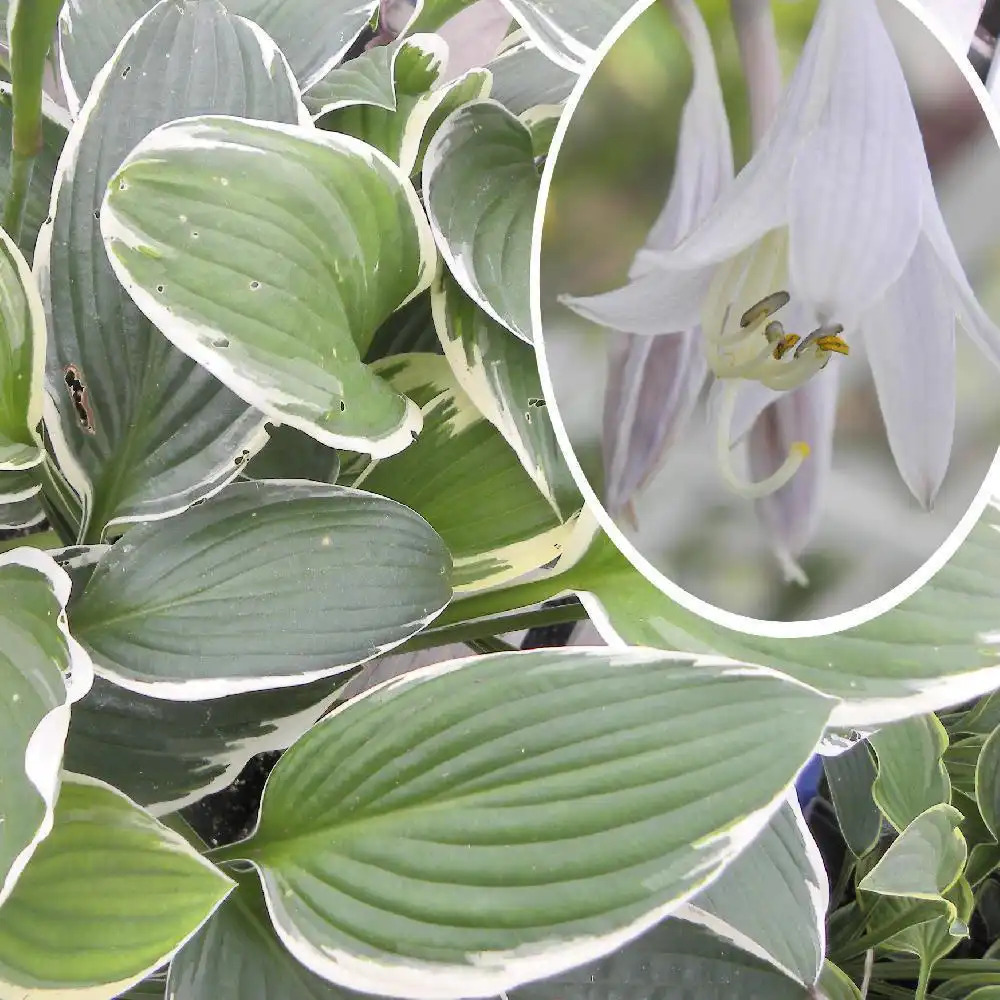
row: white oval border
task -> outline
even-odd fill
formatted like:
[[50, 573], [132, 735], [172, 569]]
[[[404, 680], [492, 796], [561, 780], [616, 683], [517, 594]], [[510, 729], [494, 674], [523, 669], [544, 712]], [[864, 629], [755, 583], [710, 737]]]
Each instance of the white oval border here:
[[[594, 491], [582, 469], [561, 418], [545, 351], [542, 330], [540, 275], [541, 242], [549, 190], [560, 149], [583, 94], [612, 47], [642, 14], [653, 6], [657, 0], [638, 0], [604, 39], [572, 90], [557, 126], [545, 162], [533, 224], [529, 266], [529, 299], [532, 333], [541, 384], [558, 443], [572, 475], [598, 523], [634, 568], [663, 594], [687, 610], [719, 626], [753, 636], [782, 639], [822, 637], [858, 627], [887, 612], [917, 592], [950, 560], [982, 515], [1000, 483], [1000, 447], [996, 453], [982, 485], [968, 509], [940, 547], [911, 575], [880, 597], [849, 611], [820, 619], [792, 622], [765, 621], [723, 610], [683, 590], [652, 565], [616, 525]], [[957, 44], [919, 0], [897, 0], [931, 33], [957, 66], [975, 96], [1000, 147], [1000, 112], [965, 54], [960, 52]]]

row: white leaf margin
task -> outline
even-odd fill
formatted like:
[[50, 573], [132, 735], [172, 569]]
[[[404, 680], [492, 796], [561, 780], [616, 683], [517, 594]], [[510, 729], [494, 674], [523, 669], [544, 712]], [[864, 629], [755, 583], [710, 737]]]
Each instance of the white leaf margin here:
[[55, 805], [59, 794], [63, 753], [70, 722], [71, 705], [84, 697], [92, 685], [94, 675], [93, 664], [86, 650], [70, 635], [65, 609], [71, 593], [71, 578], [50, 556], [37, 549], [22, 547], [0, 555], [0, 567], [14, 565], [31, 569], [46, 577], [61, 608], [56, 623], [66, 641], [69, 659], [69, 673], [65, 676], [66, 700], [42, 718], [29, 739], [25, 752], [24, 771], [30, 783], [35, 786], [44, 803], [45, 814], [33, 838], [15, 858], [0, 887], [0, 906], [7, 899], [38, 845], [52, 832]]

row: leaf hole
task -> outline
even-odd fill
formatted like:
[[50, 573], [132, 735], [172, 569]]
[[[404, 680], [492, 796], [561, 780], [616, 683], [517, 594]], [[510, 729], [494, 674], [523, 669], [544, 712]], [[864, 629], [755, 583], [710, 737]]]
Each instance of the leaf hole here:
[[127, 190], [127, 182], [123, 179], [119, 181], [119, 191], [123, 191]]
[[122, 79], [126, 79], [131, 71], [131, 65], [126, 65], [121, 74]]
[[95, 220], [99, 220], [100, 218], [100, 210], [98, 209], [93, 212]]
[[341, 400], [339, 404], [340, 410], [342, 412], [346, 412], [347, 407], [345, 401]]
[[156, 286], [156, 288], [157, 292], [162, 294], [165, 290], [165, 286], [161, 284], [160, 284]]
[[219, 349], [227, 349], [230, 345], [230, 341], [226, 338], [219, 338], [211, 342], [212, 346]]
[[251, 290], [257, 290], [261, 287], [260, 282], [256, 280], [252, 280], [249, 286]]

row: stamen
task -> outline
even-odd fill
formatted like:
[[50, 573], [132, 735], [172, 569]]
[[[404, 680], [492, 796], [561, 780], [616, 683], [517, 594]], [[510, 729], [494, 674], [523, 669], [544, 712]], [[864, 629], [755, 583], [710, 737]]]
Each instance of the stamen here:
[[801, 338], [796, 334], [787, 334], [776, 344], [772, 355], [775, 360], [781, 360], [787, 352], [795, 346]]
[[837, 335], [830, 335], [818, 338], [816, 342], [818, 347], [827, 352], [833, 352], [848, 356], [850, 352], [849, 344]]
[[721, 473], [729, 486], [737, 493], [749, 499], [759, 499], [777, 491], [789, 482], [810, 453], [808, 443], [801, 441], [793, 443], [783, 464], [770, 476], [758, 482], [749, 482], [738, 475], [732, 464], [732, 453], [730, 445], [730, 432], [735, 410], [738, 387], [737, 381], [727, 381], [722, 394], [717, 432], [717, 450]]
[[[845, 330], [840, 324], [822, 326], [814, 330], [799, 343], [794, 353], [794, 358], [799, 358], [808, 347], [814, 344], [822, 348], [820, 341], [826, 341], [847, 347], [846, 343], [838, 336]], [[838, 353], [847, 353], [847, 351], [838, 351]]]
[[770, 294], [746, 311], [743, 315], [740, 322], [741, 328], [746, 329], [756, 326], [763, 320], [772, 315], [790, 302], [790, 294], [785, 291], [779, 291]]

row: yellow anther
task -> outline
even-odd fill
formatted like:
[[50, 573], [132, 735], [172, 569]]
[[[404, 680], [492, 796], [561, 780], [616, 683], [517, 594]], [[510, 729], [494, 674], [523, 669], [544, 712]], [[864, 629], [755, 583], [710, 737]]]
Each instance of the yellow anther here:
[[802, 460], [808, 458], [811, 453], [811, 449], [807, 442], [801, 441], [793, 443], [790, 448], [790, 452], [799, 455]]
[[816, 345], [821, 349], [828, 352], [834, 352], [844, 355], [848, 355], [850, 351], [849, 345], [840, 337], [836, 335], [830, 335], [821, 337], [816, 340]]
[[770, 294], [746, 311], [741, 318], [740, 323], [741, 328], [745, 329], [755, 326], [768, 317], [775, 313], [790, 301], [789, 292], [779, 291]]
[[801, 340], [800, 336], [796, 334], [787, 334], [774, 346], [773, 356], [775, 360], [781, 360], [789, 350], [791, 350]]

